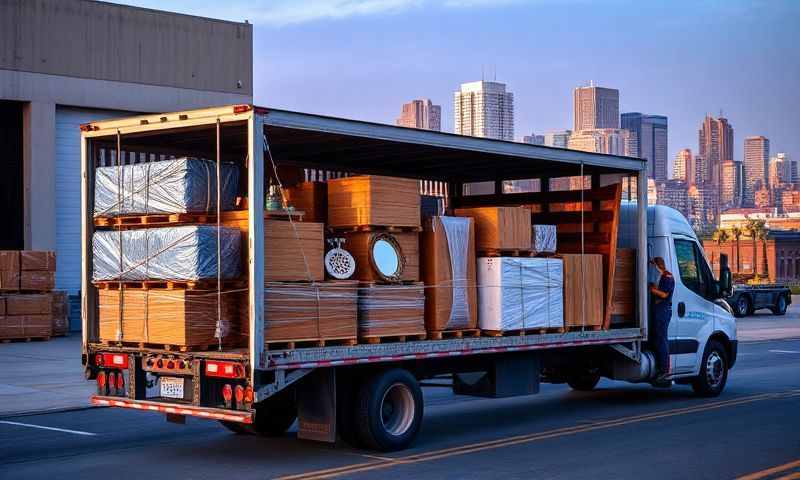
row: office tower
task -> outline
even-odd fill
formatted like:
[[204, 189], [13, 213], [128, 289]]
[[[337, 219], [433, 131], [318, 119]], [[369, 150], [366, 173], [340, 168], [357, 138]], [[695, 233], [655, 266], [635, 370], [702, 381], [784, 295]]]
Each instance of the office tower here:
[[[798, 182], [798, 174], [799, 174], [797, 161], [792, 161], [786, 153], [778, 153], [773, 157], [771, 157], [769, 175], [771, 184], [774, 184], [773, 177], [773, 168], [775, 169], [779, 177], [778, 183], [793, 185]], [[773, 167], [773, 161], [776, 165]]]
[[574, 118], [574, 131], [598, 129], [619, 129], [619, 91], [615, 89], [598, 87], [591, 84], [588, 86], [575, 88], [573, 92]]
[[537, 135], [533, 133], [530, 135], [524, 136], [523, 139], [523, 143], [525, 143], [535, 145], [544, 145], [545, 139], [544, 135]]
[[576, 150], [617, 155], [632, 156], [636, 156], [637, 148], [637, 141], [635, 133], [627, 130], [619, 129], [594, 129], [581, 131], [572, 134], [569, 139], [568, 148]]
[[744, 184], [745, 196], [745, 206], [753, 205], [755, 192], [769, 185], [768, 172], [769, 150], [769, 140], [763, 136], [748, 136], [744, 142], [744, 164], [745, 180]]
[[769, 179], [768, 188], [772, 190], [788, 182], [783, 158], [779, 158], [776, 156], [770, 158], [768, 164], [768, 173], [767, 178]]
[[513, 93], [506, 91], [506, 85], [498, 82], [477, 81], [461, 84], [460, 90], [454, 93], [454, 107], [455, 125], [454, 130], [456, 134], [497, 139], [510, 141], [514, 141], [514, 116]]
[[716, 119], [707, 114], [698, 133], [699, 141], [699, 155], [703, 158], [702, 179], [703, 183], [711, 182], [710, 186], [714, 187], [721, 192], [722, 170], [721, 172], [722, 162], [733, 159], [733, 129], [726, 119], [721, 117]]
[[719, 200], [720, 208], [724, 209], [734, 207], [736, 203], [737, 179], [737, 162], [731, 161], [730, 160], [722, 163], [721, 167], [722, 171], [722, 187]]
[[688, 183], [695, 183], [696, 170], [695, 165], [695, 161], [690, 148], [684, 148], [677, 153], [674, 160], [673, 171], [673, 179], [682, 180]]
[[688, 197], [688, 190], [689, 186], [684, 180], [678, 179], [671, 179], [657, 184], [658, 194], [658, 202], [659, 204], [668, 206], [677, 210], [685, 216], [687, 215]]
[[561, 148], [568, 148], [568, 144], [572, 131], [570, 130], [563, 130], [561, 131], [555, 131], [549, 132], [544, 135], [544, 145], [547, 146]]
[[668, 121], [666, 116], [656, 115], [648, 115], [637, 112], [630, 112], [621, 114], [621, 128], [634, 132], [638, 141], [638, 148], [633, 156], [646, 159], [648, 163], [648, 176], [658, 182], [664, 182], [668, 177], [668, 159], [667, 155], [668, 131]]
[[435, 105], [428, 99], [416, 99], [403, 105], [400, 117], [397, 120], [397, 125], [412, 128], [441, 131], [441, 106]]

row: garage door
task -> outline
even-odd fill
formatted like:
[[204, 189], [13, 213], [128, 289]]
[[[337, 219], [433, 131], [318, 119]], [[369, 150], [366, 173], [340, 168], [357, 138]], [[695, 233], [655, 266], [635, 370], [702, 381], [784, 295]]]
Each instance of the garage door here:
[[80, 289], [81, 276], [80, 272], [81, 250], [80, 237], [81, 219], [80, 190], [81, 186], [80, 175], [80, 124], [102, 119], [132, 115], [128, 112], [56, 107], [56, 243], [57, 258], [56, 287], [75, 295]]

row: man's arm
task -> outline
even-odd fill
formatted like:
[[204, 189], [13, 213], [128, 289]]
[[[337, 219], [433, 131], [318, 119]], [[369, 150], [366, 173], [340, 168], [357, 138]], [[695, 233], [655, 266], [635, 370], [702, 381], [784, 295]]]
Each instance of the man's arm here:
[[650, 293], [657, 297], [662, 299], [666, 299], [669, 295], [669, 293], [663, 291], [658, 289], [656, 285], [651, 283], [649, 289]]

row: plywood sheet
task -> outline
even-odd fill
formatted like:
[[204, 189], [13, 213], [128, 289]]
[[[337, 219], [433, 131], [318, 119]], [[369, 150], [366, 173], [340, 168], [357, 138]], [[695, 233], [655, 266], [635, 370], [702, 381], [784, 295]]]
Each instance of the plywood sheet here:
[[485, 251], [503, 249], [521, 249], [530, 250], [532, 245], [531, 234], [532, 236], [531, 214], [529, 209], [521, 207], [478, 207], [476, 208], [461, 208], [455, 210], [455, 216], [471, 217], [475, 220], [476, 240], [476, 247], [478, 251]]
[[562, 258], [564, 267], [564, 322], [566, 327], [577, 326], [583, 326], [594, 327], [603, 325], [603, 260], [601, 254], [563, 254]]
[[419, 181], [413, 179], [377, 176], [355, 176], [328, 181], [328, 227], [336, 228], [371, 225], [377, 226], [420, 227], [420, 204]]
[[358, 297], [358, 332], [360, 337], [373, 337], [425, 334], [424, 313], [424, 286], [421, 282], [409, 285], [387, 285], [361, 284]]

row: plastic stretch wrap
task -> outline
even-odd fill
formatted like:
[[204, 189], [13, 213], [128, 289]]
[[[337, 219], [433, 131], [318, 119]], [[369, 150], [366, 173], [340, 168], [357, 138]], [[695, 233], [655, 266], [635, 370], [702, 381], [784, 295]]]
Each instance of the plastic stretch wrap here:
[[[116, 231], [96, 231], [93, 238], [93, 281], [135, 281], [158, 280], [191, 281], [217, 279], [217, 227], [210, 225], [196, 225]], [[221, 280], [236, 279], [240, 273], [241, 232], [236, 228], [220, 227], [219, 232], [221, 243]]]
[[331, 281], [316, 283], [290, 283], [270, 282], [266, 284], [264, 292], [265, 300], [265, 341], [356, 338], [357, 332], [356, 306], [357, 302], [357, 281]]
[[359, 335], [366, 336], [412, 335], [425, 333], [424, 316], [424, 286], [420, 283], [406, 285], [363, 285], [359, 288], [358, 303], [358, 323]]
[[539, 328], [564, 327], [563, 304], [563, 265], [561, 259], [549, 258], [500, 257], [493, 258], [479, 258], [477, 275], [479, 292], [479, 323], [481, 329], [502, 331]]
[[469, 328], [470, 314], [467, 296], [467, 288], [469, 284], [467, 272], [468, 271], [470, 222], [470, 218], [441, 216], [440, 219], [445, 230], [450, 258], [452, 277], [452, 306], [447, 327], [451, 329]]
[[[125, 215], [169, 213], [206, 212], [216, 211], [216, 161], [187, 157], [170, 160], [149, 162], [129, 165], [102, 167], [96, 168], [95, 179], [95, 198], [94, 215], [101, 217]], [[239, 170], [237, 166], [230, 164], [222, 164], [220, 173], [222, 198], [221, 203], [222, 210], [230, 210], [234, 208], [236, 195], [238, 190]]]
[[557, 248], [557, 232], [556, 225], [533, 225], [532, 230], [532, 248], [535, 253], [555, 253]]

